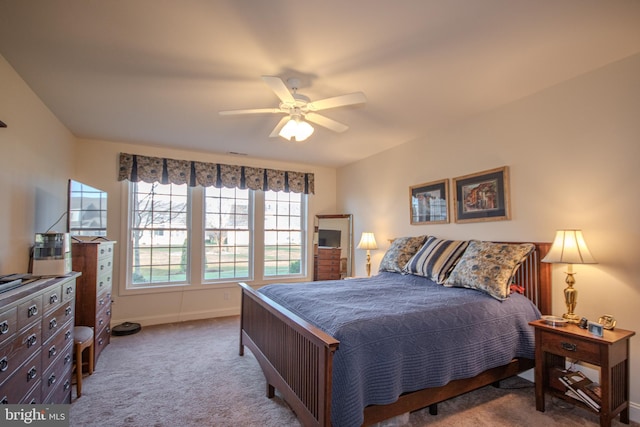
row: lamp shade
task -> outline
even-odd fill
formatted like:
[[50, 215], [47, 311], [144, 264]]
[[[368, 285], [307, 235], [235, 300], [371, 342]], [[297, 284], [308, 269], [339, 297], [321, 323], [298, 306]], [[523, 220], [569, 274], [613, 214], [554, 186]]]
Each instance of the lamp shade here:
[[373, 250], [378, 249], [376, 241], [373, 233], [371, 232], [363, 232], [361, 238], [361, 239], [357, 247], [359, 249]]
[[307, 122], [303, 120], [298, 116], [292, 116], [292, 117], [279, 132], [279, 135], [286, 139], [291, 141], [295, 139], [298, 142], [306, 140], [314, 132], [314, 128]]
[[570, 229], [564, 230], [557, 230], [555, 238], [549, 251], [545, 257], [540, 261], [550, 263], [579, 264], [592, 264], [596, 263], [587, 246], [581, 230]]

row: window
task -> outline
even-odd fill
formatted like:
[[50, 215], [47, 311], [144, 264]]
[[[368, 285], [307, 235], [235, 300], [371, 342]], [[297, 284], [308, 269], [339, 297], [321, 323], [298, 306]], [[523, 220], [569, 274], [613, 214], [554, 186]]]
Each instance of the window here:
[[250, 245], [252, 239], [250, 225], [250, 215], [252, 215], [249, 190], [208, 187], [205, 190], [205, 209], [204, 266], [203, 276], [204, 280], [234, 279], [246, 279], [250, 277], [251, 256]]
[[130, 239], [131, 245], [129, 253], [131, 270], [131, 276], [129, 281], [133, 287], [145, 286], [151, 284], [186, 283], [189, 277], [188, 273], [189, 257], [188, 244], [189, 238], [188, 215], [189, 199], [187, 186], [171, 184], [165, 185], [156, 183], [152, 184], [141, 182], [131, 183], [130, 202]]
[[264, 276], [276, 276], [296, 274], [302, 274], [302, 259], [304, 251], [302, 249], [304, 231], [302, 227], [302, 217], [303, 211], [302, 194], [267, 191], [265, 195], [265, 207], [264, 226], [265, 230], [264, 241]]
[[303, 194], [231, 188], [201, 187], [190, 188], [185, 185], [131, 182], [129, 200], [128, 274], [127, 289], [141, 289], [161, 286], [188, 285], [204, 286], [246, 280], [272, 280], [284, 277], [289, 278], [306, 275], [306, 208], [307, 196]]

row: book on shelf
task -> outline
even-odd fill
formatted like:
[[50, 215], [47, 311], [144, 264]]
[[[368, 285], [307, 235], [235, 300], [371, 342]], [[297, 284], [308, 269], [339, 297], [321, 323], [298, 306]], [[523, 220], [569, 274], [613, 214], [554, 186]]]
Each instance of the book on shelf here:
[[601, 390], [599, 384], [592, 381], [581, 372], [580, 371], [572, 372], [570, 371], [558, 378], [572, 393], [567, 395], [575, 398], [576, 396], [583, 402], [598, 412], [601, 407]]

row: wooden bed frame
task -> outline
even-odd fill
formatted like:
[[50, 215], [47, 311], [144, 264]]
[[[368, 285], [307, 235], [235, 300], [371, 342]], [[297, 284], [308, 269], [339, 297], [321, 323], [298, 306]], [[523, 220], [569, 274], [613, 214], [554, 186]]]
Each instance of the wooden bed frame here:
[[[245, 283], [239, 283], [242, 289], [240, 339], [239, 354], [244, 356], [244, 346], [248, 347], [256, 358], [262, 369], [266, 379], [266, 393], [268, 398], [274, 397], [276, 388], [305, 426], [331, 426], [332, 358], [339, 345], [339, 341], [256, 291]], [[533, 367], [535, 362], [530, 359], [514, 359], [509, 364], [488, 370], [472, 378], [452, 381], [444, 386], [425, 389], [402, 395], [396, 402], [386, 405], [371, 405], [364, 409], [364, 425], [370, 425], [386, 419], [429, 406], [431, 412], [435, 413], [437, 403], [481, 387], [492, 384]], [[543, 314], [551, 314], [551, 265], [539, 262], [550, 248], [550, 243], [535, 243], [536, 249], [528, 258], [515, 275], [517, 283], [525, 288], [525, 295], [534, 302]]]

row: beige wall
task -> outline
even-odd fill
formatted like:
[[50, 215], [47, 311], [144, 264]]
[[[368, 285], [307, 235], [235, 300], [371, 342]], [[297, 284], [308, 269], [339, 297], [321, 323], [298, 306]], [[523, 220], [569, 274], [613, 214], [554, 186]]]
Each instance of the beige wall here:
[[[261, 160], [243, 157], [189, 151], [94, 140], [78, 140], [76, 152], [76, 173], [73, 178], [104, 191], [108, 192], [108, 238], [118, 241], [115, 255], [114, 286], [113, 325], [125, 321], [134, 321], [147, 325], [239, 314], [240, 300], [239, 288], [236, 283], [167, 288], [150, 291], [133, 291], [125, 289], [126, 243], [126, 200], [127, 194], [125, 182], [117, 182], [118, 168], [118, 157], [121, 152], [179, 159], [205, 161], [311, 172], [315, 174], [315, 194], [309, 198], [309, 230], [308, 239], [312, 239], [313, 220], [315, 213], [335, 213], [336, 170], [307, 165]], [[312, 279], [312, 254], [308, 253], [308, 280]], [[260, 248], [262, 236], [256, 235], [255, 245]], [[265, 282], [254, 281], [249, 284], [260, 285]]]
[[[354, 215], [356, 242], [362, 231], [373, 231], [381, 249], [371, 254], [374, 272], [388, 246], [388, 238], [406, 235], [431, 234], [447, 238], [477, 239], [551, 241], [557, 228], [581, 228], [598, 265], [575, 265], [579, 297], [576, 313], [594, 320], [604, 313], [615, 315], [619, 327], [640, 332], [640, 222], [637, 217], [640, 210], [640, 54], [551, 88], [535, 95], [353, 164], [338, 171], [338, 207]], [[409, 186], [464, 175], [504, 165], [510, 166], [512, 220], [495, 222], [412, 226], [409, 222]], [[640, 420], [640, 336], [631, 339], [631, 398], [634, 403], [632, 414], [635, 420]], [[553, 315], [566, 312], [563, 300], [564, 268], [559, 266], [554, 268]], [[364, 251], [356, 250], [356, 273], [364, 274], [365, 266]]]
[[[28, 269], [29, 253], [36, 232], [45, 232], [66, 212], [67, 184], [73, 168], [73, 149], [75, 138], [50, 111], [17, 74], [4, 58], [0, 55], [0, 119], [7, 124], [8, 128], [0, 128], [0, 192], [2, 203], [0, 211], [0, 274], [23, 273]], [[67, 228], [65, 216], [51, 231], [63, 231]]]

